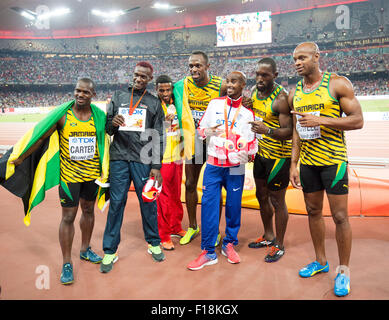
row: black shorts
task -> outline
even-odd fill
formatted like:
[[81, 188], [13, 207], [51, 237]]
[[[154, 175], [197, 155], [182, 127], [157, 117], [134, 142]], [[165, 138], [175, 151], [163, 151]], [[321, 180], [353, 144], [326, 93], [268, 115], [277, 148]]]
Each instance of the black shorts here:
[[289, 183], [289, 172], [291, 160], [290, 158], [272, 159], [268, 159], [260, 156], [256, 154], [254, 162], [254, 166], [253, 173], [254, 179], [258, 179], [265, 180], [267, 184], [268, 190], [276, 191], [284, 189], [288, 187]]
[[98, 188], [99, 187], [94, 181], [94, 180], [86, 182], [74, 183], [65, 182], [61, 180], [59, 187], [59, 195], [62, 208], [63, 207], [77, 207], [79, 203], [79, 199], [81, 198], [88, 201], [95, 201], [97, 196]]
[[349, 189], [348, 184], [348, 166], [346, 162], [343, 162], [338, 164], [327, 166], [322, 166], [300, 165], [300, 179], [303, 189], [303, 193], [310, 193], [326, 189], [327, 194], [331, 194], [340, 195], [348, 194]]

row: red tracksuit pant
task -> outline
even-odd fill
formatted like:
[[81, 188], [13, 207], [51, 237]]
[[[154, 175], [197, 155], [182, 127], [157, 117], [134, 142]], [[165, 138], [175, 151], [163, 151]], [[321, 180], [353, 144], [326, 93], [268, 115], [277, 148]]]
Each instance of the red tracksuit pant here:
[[161, 242], [165, 242], [170, 240], [170, 235], [178, 232], [182, 230], [183, 208], [181, 201], [181, 187], [183, 167], [182, 163], [178, 164], [173, 162], [171, 163], [163, 163], [160, 171], [163, 179], [162, 188], [160, 195], [157, 199], [158, 221], [158, 226]]

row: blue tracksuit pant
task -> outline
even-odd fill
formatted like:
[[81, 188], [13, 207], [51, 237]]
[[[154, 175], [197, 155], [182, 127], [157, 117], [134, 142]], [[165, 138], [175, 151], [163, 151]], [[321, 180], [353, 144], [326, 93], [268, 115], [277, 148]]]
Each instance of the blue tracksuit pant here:
[[226, 196], [225, 213], [226, 225], [225, 236], [223, 240], [224, 245], [229, 243], [238, 244], [237, 236], [241, 225], [241, 203], [244, 184], [244, 165], [238, 167], [226, 168], [214, 166], [207, 163], [203, 176], [203, 193], [201, 203], [201, 249], [206, 250], [210, 253], [215, 253], [215, 244], [218, 235], [219, 221], [219, 211], [221, 191], [223, 186], [226, 190]]
[[158, 230], [157, 213], [157, 206], [156, 201], [150, 202], [143, 202], [142, 197], [142, 191], [144, 186], [149, 178], [151, 167], [152, 166], [132, 161], [124, 161], [119, 160], [110, 162], [110, 202], [106, 225], [103, 240], [103, 249], [106, 254], [112, 254], [116, 252], [120, 241], [120, 232], [122, 224], [124, 211], [126, 205], [128, 192], [131, 182], [133, 181], [136, 193], [139, 201], [141, 213], [143, 230], [146, 242], [154, 246], [160, 245], [160, 239]]

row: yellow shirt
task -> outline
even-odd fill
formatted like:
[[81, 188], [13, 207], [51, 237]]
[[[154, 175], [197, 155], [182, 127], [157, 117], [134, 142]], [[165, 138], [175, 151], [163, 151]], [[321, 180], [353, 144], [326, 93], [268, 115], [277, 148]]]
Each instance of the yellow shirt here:
[[[300, 133], [301, 146], [300, 151], [300, 160], [302, 164], [319, 166], [332, 165], [347, 161], [347, 152], [344, 131], [323, 126], [310, 128], [299, 128], [298, 123], [296, 127]], [[325, 72], [323, 76], [322, 81], [318, 88], [309, 93], [304, 93], [302, 85], [302, 80], [298, 81], [293, 99], [294, 109], [299, 112], [310, 113], [323, 117], [337, 118], [342, 117], [342, 111], [338, 100], [332, 97], [329, 91], [329, 84], [331, 73]]]
[[65, 126], [59, 130], [60, 142], [60, 176], [62, 181], [73, 183], [91, 181], [100, 177], [100, 172], [99, 157], [96, 133], [93, 117], [92, 114], [88, 121], [82, 121], [76, 118], [73, 111], [71, 107], [66, 114]]
[[[179, 124], [176, 110], [174, 119], [169, 127], [167, 127], [165, 132], [166, 136], [166, 146], [162, 163], [169, 163], [181, 160], [182, 159], [180, 147], [180, 136], [181, 138]], [[167, 113], [167, 107], [165, 102], [161, 101], [165, 117]]]
[[186, 78], [187, 82], [188, 92], [188, 101], [192, 114], [195, 124], [196, 129], [198, 124], [208, 105], [211, 100], [220, 96], [220, 92], [222, 83], [222, 78], [217, 76], [211, 76], [210, 80], [206, 85], [202, 87], [198, 87], [191, 76]]
[[[263, 99], [258, 98], [258, 90], [256, 89], [253, 93], [252, 97], [253, 101], [253, 110], [255, 115], [255, 119], [262, 121], [267, 127], [271, 128], [276, 129], [280, 128], [279, 118], [279, 114], [276, 112], [274, 112], [272, 107], [274, 101], [278, 95], [283, 89], [282, 85], [278, 85], [274, 90], [267, 98]], [[291, 140], [280, 140], [274, 139], [265, 135], [257, 135], [258, 143], [258, 154], [262, 157], [269, 159], [291, 158]]]

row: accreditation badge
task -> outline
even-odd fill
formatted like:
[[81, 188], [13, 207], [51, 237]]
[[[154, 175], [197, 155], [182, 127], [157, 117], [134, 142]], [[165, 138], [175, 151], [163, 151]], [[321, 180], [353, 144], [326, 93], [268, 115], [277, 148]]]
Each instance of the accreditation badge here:
[[147, 109], [145, 108], [137, 107], [131, 115], [129, 113], [129, 108], [119, 108], [119, 114], [120, 114], [124, 117], [125, 121], [125, 126], [120, 126], [119, 129], [121, 131], [130, 131], [143, 132], [145, 131], [146, 123], [146, 119]]

